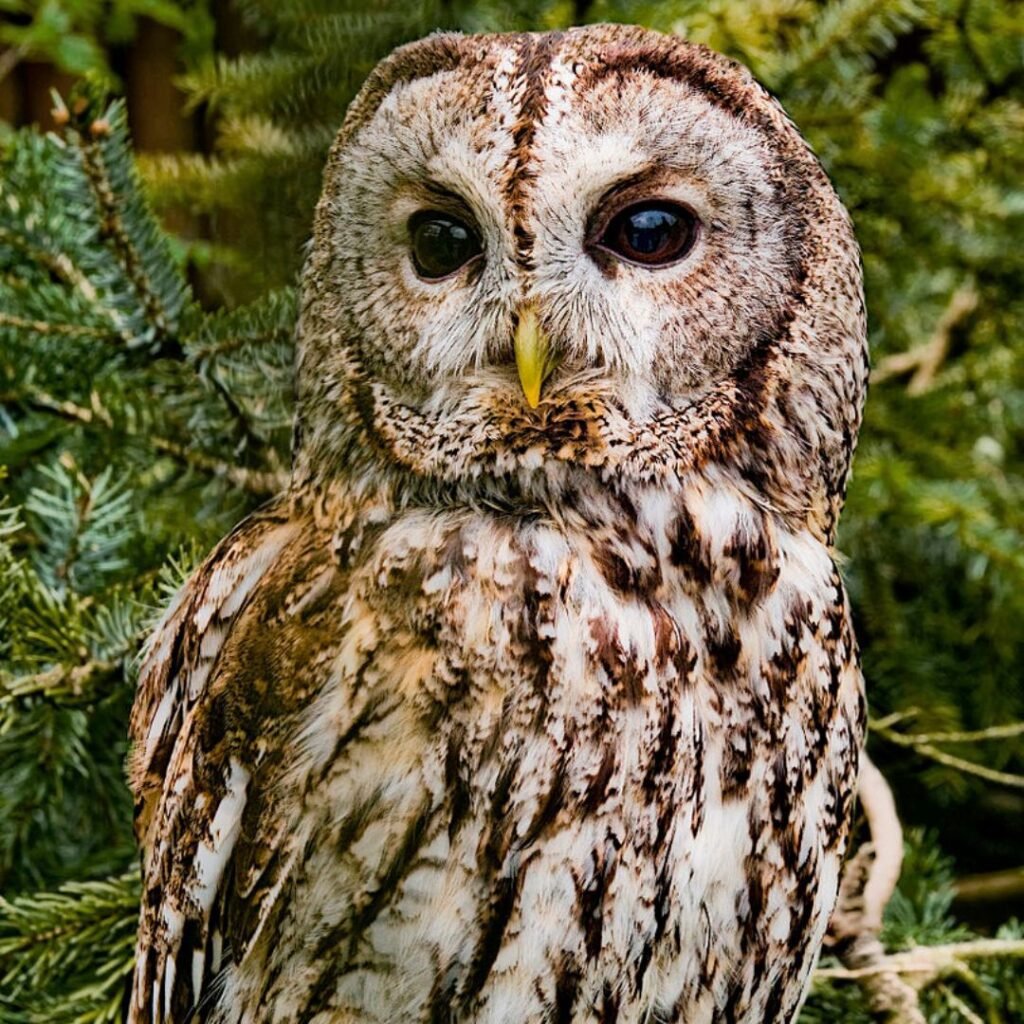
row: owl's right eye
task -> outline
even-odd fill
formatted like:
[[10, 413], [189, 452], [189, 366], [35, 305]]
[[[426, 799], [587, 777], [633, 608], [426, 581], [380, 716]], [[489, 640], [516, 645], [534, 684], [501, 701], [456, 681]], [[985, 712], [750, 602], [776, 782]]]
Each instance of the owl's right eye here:
[[430, 280], [440, 280], [454, 273], [483, 251], [479, 238], [474, 230], [461, 220], [445, 212], [426, 210], [414, 214], [409, 222], [411, 249], [414, 266], [421, 277]]

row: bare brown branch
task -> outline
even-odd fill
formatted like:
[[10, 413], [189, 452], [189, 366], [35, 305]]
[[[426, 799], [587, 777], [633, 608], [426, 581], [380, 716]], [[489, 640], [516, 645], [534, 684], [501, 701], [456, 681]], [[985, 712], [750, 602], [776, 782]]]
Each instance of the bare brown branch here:
[[1024, 866], [1005, 870], [965, 876], [955, 882], [956, 900], [961, 903], [979, 904], [1024, 898]]
[[967, 284], [954, 293], [928, 341], [906, 352], [893, 354], [879, 361], [871, 375], [872, 383], [877, 384], [894, 377], [912, 374], [906, 392], [911, 395], [920, 395], [931, 387], [948, 354], [953, 331], [977, 306], [980, 297], [972, 285]]
[[1024, 960], [1024, 940], [992, 939], [980, 939], [935, 946], [921, 946], [905, 951], [882, 956], [877, 962], [859, 967], [820, 968], [814, 973], [817, 981], [847, 980], [860, 982], [887, 974], [906, 976], [907, 982], [919, 990], [945, 976], [958, 973], [973, 961], [987, 959], [1005, 959]]
[[884, 910], [896, 887], [902, 863], [903, 834], [891, 791], [883, 775], [864, 753], [859, 780], [859, 801], [868, 822], [871, 841], [860, 848], [847, 866], [831, 928], [831, 937], [850, 979], [856, 980], [863, 990], [871, 1010], [880, 1021], [904, 1024], [928, 1024], [918, 1005], [916, 990], [900, 976], [900, 972], [887, 968], [888, 959], [879, 937]]
[[[996, 770], [947, 752], [934, 745], [927, 734], [918, 735], [901, 733], [878, 722], [873, 722], [871, 726], [872, 733], [896, 745], [913, 750], [922, 756], [945, 766], [990, 782], [1016, 789], [1024, 789], [1024, 775]], [[959, 742], [962, 740], [950, 740], [950, 742]]]

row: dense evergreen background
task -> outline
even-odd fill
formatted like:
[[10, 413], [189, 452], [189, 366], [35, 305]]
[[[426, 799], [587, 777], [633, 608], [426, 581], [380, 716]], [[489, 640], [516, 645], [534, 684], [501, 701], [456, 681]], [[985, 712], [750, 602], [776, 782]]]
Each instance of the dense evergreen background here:
[[[156, 611], [218, 537], [279, 485], [287, 466], [293, 292], [324, 152], [356, 87], [376, 60], [396, 44], [435, 28], [538, 29], [596, 20], [635, 21], [706, 43], [747, 63], [781, 99], [821, 156], [853, 214], [864, 251], [874, 364], [873, 385], [840, 542], [863, 650], [873, 719], [870, 749], [893, 785], [910, 841], [902, 880], [882, 934], [889, 950], [966, 941], [974, 944], [943, 969], [915, 976], [929, 1022], [1024, 1020], [1024, 931], [1011, 920], [1024, 909], [1024, 115], [1024, 9], [1010, 0], [679, 0], [646, 3], [348, 2], [344, 0], [241, 0], [228, 9], [198, 0], [0, 0], [0, 90], [30, 61], [85, 80], [54, 104], [53, 133], [0, 126], [0, 890], [0, 1023], [117, 1021], [131, 955], [137, 887], [123, 760], [136, 654]], [[133, 157], [124, 108], [114, 100], [134, 34], [157, 22], [173, 36], [200, 151]], [[876, 1019], [859, 987], [823, 976], [801, 1020], [865, 1022]], [[136, 134], [145, 131], [145, 103], [130, 108]], [[978, 942], [989, 935], [1005, 939], [993, 959]]]

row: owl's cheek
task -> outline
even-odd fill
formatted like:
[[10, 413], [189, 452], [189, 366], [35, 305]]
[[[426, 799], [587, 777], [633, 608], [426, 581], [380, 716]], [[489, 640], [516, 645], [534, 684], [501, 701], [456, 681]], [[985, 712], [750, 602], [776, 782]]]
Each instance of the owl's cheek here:
[[661, 323], [656, 354], [651, 373], [661, 391], [671, 397], [690, 394], [715, 382], [727, 374], [746, 353], [746, 347], [736, 331], [727, 321], [724, 315], [720, 317], [708, 316], [708, 310], [681, 305], [673, 309], [671, 314]]

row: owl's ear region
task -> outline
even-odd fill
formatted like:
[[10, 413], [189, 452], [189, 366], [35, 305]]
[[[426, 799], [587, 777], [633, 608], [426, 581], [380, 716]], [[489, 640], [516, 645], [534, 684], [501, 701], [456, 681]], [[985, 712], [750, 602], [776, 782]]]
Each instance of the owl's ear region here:
[[514, 350], [518, 374], [529, 407], [534, 410], [539, 404], [543, 384], [557, 366], [558, 358], [553, 352], [550, 340], [540, 323], [536, 308], [531, 303], [520, 309], [514, 335]]

